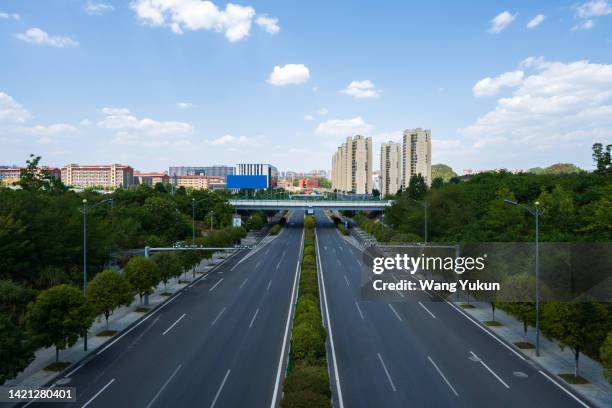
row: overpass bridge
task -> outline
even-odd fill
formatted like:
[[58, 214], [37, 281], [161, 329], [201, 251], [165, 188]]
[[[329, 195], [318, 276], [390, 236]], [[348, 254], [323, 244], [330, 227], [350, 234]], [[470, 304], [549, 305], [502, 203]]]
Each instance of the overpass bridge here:
[[382, 211], [386, 207], [391, 205], [393, 201], [389, 200], [345, 200], [323, 199], [277, 199], [231, 199], [227, 202], [238, 210], [282, 210], [286, 209], [303, 210], [312, 209], [341, 210], [364, 211]]

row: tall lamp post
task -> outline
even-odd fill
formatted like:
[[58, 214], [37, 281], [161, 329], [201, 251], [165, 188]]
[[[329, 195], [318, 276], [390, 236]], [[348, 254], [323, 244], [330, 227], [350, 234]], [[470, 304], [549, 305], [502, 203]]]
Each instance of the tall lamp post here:
[[[85, 297], [86, 293], [88, 279], [87, 268], [87, 217], [88, 211], [99, 205], [104, 204], [110, 204], [112, 207], [113, 201], [112, 197], [98, 202], [92, 205], [88, 205], [87, 199], [82, 199], [83, 208], [82, 213], [83, 211], [83, 291]], [[86, 330], [84, 336], [84, 351], [88, 351], [88, 335]]]
[[424, 201], [419, 201], [411, 198], [412, 200], [422, 206], [424, 210], [424, 241], [425, 245], [427, 245], [428, 239], [428, 205], [427, 201], [423, 200]]
[[519, 206], [521, 207], [535, 217], [535, 293], [536, 315], [536, 356], [540, 356], [540, 297], [539, 284], [540, 280], [539, 275], [539, 216], [542, 212], [539, 208], [539, 201], [536, 201], [534, 207], [529, 207], [512, 200], [505, 199], [504, 202], [507, 204]]

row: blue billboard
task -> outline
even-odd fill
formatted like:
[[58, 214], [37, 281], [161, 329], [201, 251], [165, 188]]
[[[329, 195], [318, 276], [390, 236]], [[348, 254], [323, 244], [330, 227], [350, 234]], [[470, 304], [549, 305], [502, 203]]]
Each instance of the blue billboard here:
[[227, 189], [263, 189], [267, 188], [267, 177], [263, 175], [227, 175]]

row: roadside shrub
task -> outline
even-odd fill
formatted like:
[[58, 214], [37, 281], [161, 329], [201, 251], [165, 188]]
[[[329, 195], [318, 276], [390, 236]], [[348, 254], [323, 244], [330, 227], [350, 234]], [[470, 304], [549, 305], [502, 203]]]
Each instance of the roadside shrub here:
[[295, 363], [302, 361], [307, 364], [312, 365], [316, 365], [320, 359], [325, 359], [326, 355], [325, 340], [325, 336], [321, 336], [321, 330], [316, 326], [320, 326], [320, 321], [310, 321], [315, 319], [309, 319], [308, 321], [304, 321], [293, 327], [292, 350], [292, 356]]
[[340, 222], [337, 226], [339, 230], [342, 234], [346, 236], [350, 235], [350, 234], [349, 230], [342, 224]]
[[280, 232], [281, 228], [282, 227], [278, 224], [276, 224], [270, 229], [269, 233], [272, 235], [276, 235]]

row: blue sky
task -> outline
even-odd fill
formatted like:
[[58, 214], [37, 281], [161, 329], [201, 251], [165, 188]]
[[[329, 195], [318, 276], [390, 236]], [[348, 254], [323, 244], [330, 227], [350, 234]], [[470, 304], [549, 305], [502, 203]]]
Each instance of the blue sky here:
[[2, 0], [0, 10], [0, 164], [21, 164], [30, 152], [42, 155], [45, 163], [59, 167], [67, 163], [127, 163], [140, 170], [166, 170], [169, 165], [233, 164], [239, 162], [269, 162], [284, 170], [329, 169], [334, 148], [346, 137], [358, 133], [374, 137], [375, 158], [382, 140], [399, 140], [402, 129], [417, 127], [433, 129], [433, 163], [447, 163], [455, 169], [526, 168], [567, 161], [591, 169], [590, 146], [594, 141], [612, 142], [612, 2], [601, 0], [572, 2], [554, 1], [409, 2], [345, 1], [248, 1], [233, 4], [195, 0], [82, 1], [78, 0]]

